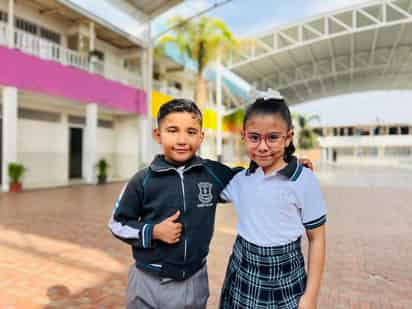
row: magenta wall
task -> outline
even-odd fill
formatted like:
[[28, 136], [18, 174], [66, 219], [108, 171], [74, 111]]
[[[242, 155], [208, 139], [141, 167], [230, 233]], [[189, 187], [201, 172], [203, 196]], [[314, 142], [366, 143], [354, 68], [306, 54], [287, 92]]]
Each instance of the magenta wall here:
[[37, 92], [45, 93], [54, 96], [58, 96], [86, 103], [94, 102], [99, 105], [133, 113], [147, 114], [147, 107], [145, 101], [145, 91], [131, 87], [123, 84], [106, 79], [102, 77], [79, 69], [61, 65], [55, 62], [41, 59], [18, 51], [3, 47], [0, 47], [0, 84], [11, 86], [21, 89]]

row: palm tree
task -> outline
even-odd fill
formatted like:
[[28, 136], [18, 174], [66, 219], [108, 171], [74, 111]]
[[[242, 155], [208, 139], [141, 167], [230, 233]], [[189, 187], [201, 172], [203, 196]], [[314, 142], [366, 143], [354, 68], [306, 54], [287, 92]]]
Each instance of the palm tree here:
[[166, 34], [159, 38], [156, 48], [157, 54], [166, 48], [166, 44], [174, 44], [184, 59], [191, 59], [196, 63], [197, 68], [196, 102], [202, 110], [207, 100], [207, 84], [202, 75], [208, 64], [215, 60], [218, 52], [221, 52], [224, 56], [228, 49], [234, 47], [237, 43], [233, 35], [223, 21], [219, 19], [203, 16], [196, 20], [186, 20], [180, 15], [169, 20], [168, 23], [173, 29], [171, 34]]
[[294, 113], [292, 117], [295, 123], [297, 123], [298, 147], [303, 150], [312, 149], [317, 145], [317, 135], [315, 131], [309, 124], [314, 120], [320, 120], [320, 117], [317, 115], [310, 115], [312, 116], [298, 114]]

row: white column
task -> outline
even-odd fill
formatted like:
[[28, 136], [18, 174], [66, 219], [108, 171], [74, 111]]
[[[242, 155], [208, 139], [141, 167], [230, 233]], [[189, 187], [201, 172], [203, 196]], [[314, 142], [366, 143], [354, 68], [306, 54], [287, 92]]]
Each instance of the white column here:
[[8, 46], [9, 48], [13, 48], [14, 46], [14, 0], [9, 0], [8, 7]]
[[[60, 121], [61, 128], [64, 133], [61, 137], [64, 142], [64, 149], [66, 149], [67, 150], [60, 155], [64, 156], [64, 161], [67, 166], [69, 166], [70, 158], [70, 132], [69, 121], [69, 117], [67, 113], [63, 112], [61, 115], [61, 123]], [[64, 179], [64, 181], [68, 183], [69, 181], [69, 170], [68, 168], [61, 170], [62, 175], [62, 179]]]
[[167, 89], [168, 85], [166, 75], [166, 68], [164, 64], [162, 63], [160, 64], [159, 65], [159, 73], [161, 74], [161, 78], [162, 78], [160, 82], [161, 88], [159, 91], [165, 94], [167, 94]]
[[221, 55], [220, 51], [217, 52], [216, 69], [216, 86], [217, 120], [216, 143], [217, 147], [216, 148], [217, 161], [221, 162], [222, 160], [222, 120], [223, 116], [222, 97], [222, 85], [221, 62]]
[[378, 152], [377, 157], [381, 159], [384, 158], [385, 148], [384, 146], [378, 146]]
[[[147, 164], [151, 162], [153, 156], [154, 148], [152, 133], [154, 126], [153, 120], [151, 116], [152, 103], [151, 105], [152, 98], [151, 94], [152, 92], [153, 58], [153, 47], [151, 41], [148, 47], [143, 51], [141, 59], [141, 67], [143, 84], [143, 88], [146, 94], [146, 105], [148, 110], [147, 114], [139, 117], [139, 135], [138, 147], [141, 148], [138, 150], [139, 156], [139, 164]], [[150, 26], [149, 28], [149, 38], [150, 36]]]
[[90, 22], [89, 25], [89, 51], [93, 51], [95, 48], [95, 24], [92, 22]]
[[321, 163], [329, 162], [328, 161], [328, 155], [327, 148], [321, 147], [320, 150], [320, 157]]
[[[95, 24], [92, 22], [90, 22], [89, 25], [89, 33], [88, 37], [89, 41], [89, 55], [91, 55], [90, 51], [91, 52], [95, 50], [95, 36], [96, 38], [95, 29]], [[104, 73], [104, 67], [102, 72], [97, 69], [98, 64], [97, 59], [95, 55], [91, 56], [89, 56], [89, 71], [93, 73], [105, 74]]]
[[97, 103], [89, 103], [86, 108], [86, 119], [85, 136], [83, 146], [84, 151], [83, 158], [83, 176], [87, 183], [96, 183], [96, 178], [95, 165], [97, 162], [97, 111]]
[[2, 95], [2, 109], [3, 107], [2, 113], [3, 117], [2, 121], [3, 141], [2, 149], [3, 153], [2, 158], [2, 190], [7, 192], [9, 188], [8, 171], [8, 164], [17, 161], [17, 89], [13, 87], [4, 87]]

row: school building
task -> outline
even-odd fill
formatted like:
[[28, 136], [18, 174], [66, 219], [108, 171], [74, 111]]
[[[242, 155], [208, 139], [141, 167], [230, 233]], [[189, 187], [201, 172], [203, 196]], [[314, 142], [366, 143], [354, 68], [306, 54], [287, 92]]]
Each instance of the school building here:
[[353, 125], [349, 126], [337, 126], [317, 127], [316, 130], [320, 136], [319, 143], [321, 154], [321, 160], [324, 162], [377, 164], [382, 165], [412, 166], [412, 122], [408, 123], [376, 124]]
[[[95, 163], [102, 157], [109, 162], [109, 179], [124, 179], [130, 177], [150, 156], [150, 127], [152, 120], [148, 106], [156, 106], [173, 97], [193, 97], [193, 84], [180, 74], [156, 74], [176, 68], [176, 64], [165, 58], [160, 58], [153, 64], [149, 20], [182, 1], [164, 1], [146, 2], [135, 5], [129, 1], [120, 1], [121, 8], [133, 15], [134, 20], [141, 21], [138, 35], [131, 35], [69, 1], [39, 0], [0, 0], [0, 181], [4, 192], [8, 190], [7, 170], [9, 162], [20, 162], [26, 169], [23, 180], [25, 188], [65, 185], [73, 183], [96, 183]], [[154, 82], [150, 79], [153, 75], [158, 77]]]

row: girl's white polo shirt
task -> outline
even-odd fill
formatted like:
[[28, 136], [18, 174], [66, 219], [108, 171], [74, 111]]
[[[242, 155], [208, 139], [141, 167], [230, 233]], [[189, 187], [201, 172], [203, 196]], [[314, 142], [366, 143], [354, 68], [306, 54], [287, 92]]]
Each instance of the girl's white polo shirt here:
[[254, 172], [249, 169], [240, 172], [234, 177], [221, 194], [221, 198], [234, 204], [238, 215], [237, 233], [251, 243], [261, 246], [275, 246], [284, 245], [296, 240], [303, 235], [305, 229], [312, 229], [320, 226], [326, 222], [326, 206], [320, 190], [319, 183], [312, 171], [304, 167], [294, 159], [284, 168], [269, 175], [264, 175], [262, 168], [257, 168]]

